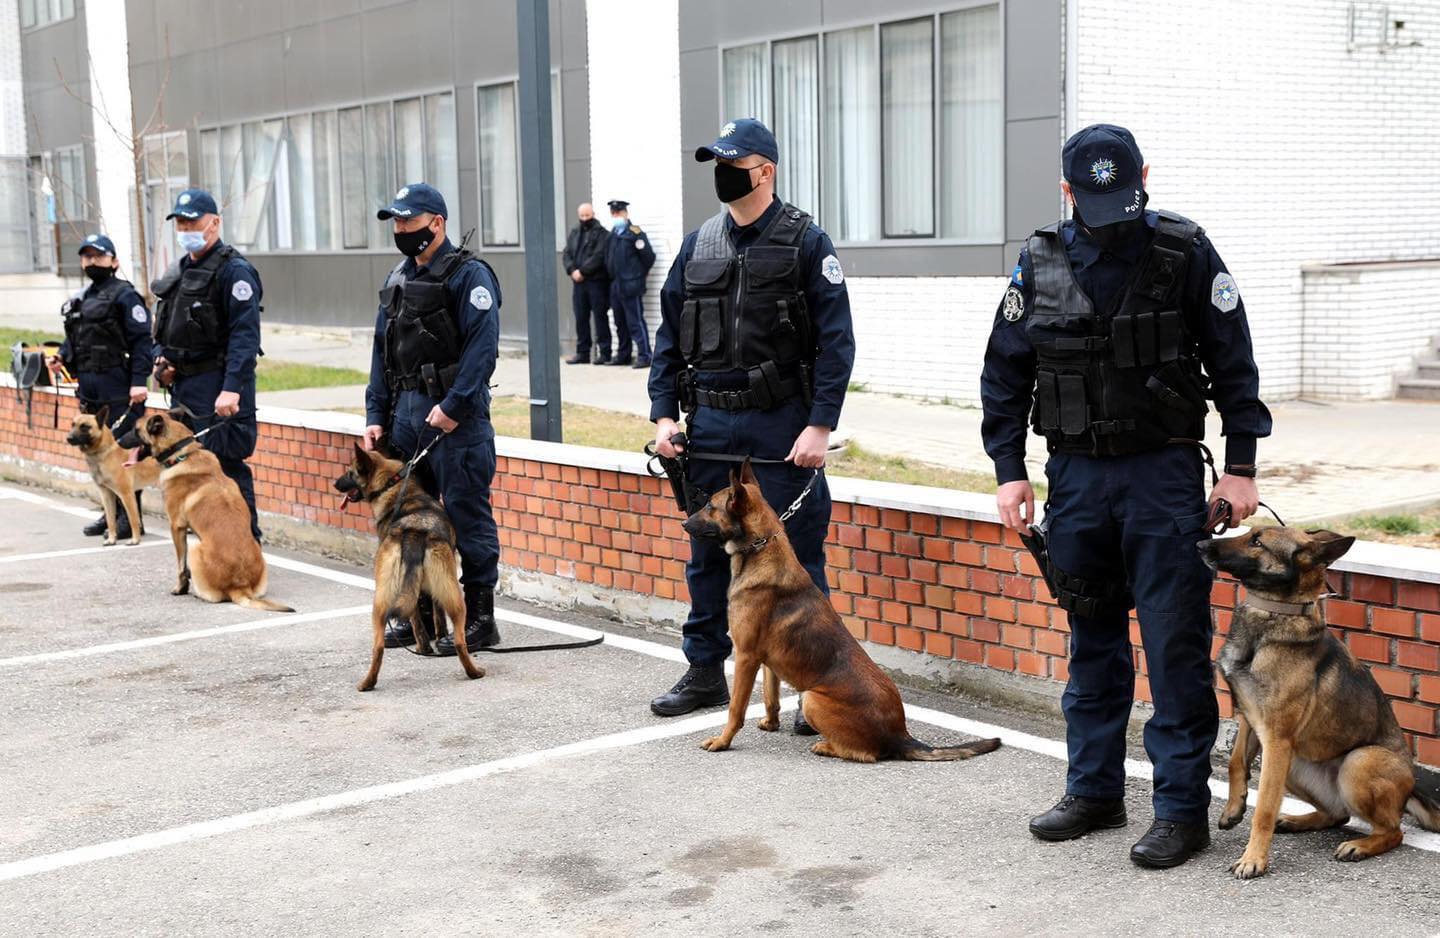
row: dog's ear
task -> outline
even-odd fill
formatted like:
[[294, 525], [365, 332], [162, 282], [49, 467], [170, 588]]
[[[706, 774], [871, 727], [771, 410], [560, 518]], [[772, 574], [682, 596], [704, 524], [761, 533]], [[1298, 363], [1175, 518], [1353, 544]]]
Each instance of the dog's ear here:
[[743, 468], [740, 473], [732, 469], [730, 475], [731, 482], [727, 504], [727, 510], [730, 515], [737, 517], [744, 515], [748, 510], [748, 504], [749, 494], [743, 483]]
[[158, 437], [163, 432], [164, 428], [165, 418], [158, 414], [150, 417], [146, 422], [146, 432], [152, 439]]
[[356, 469], [365, 474], [369, 474], [372, 468], [372, 463], [371, 454], [363, 448], [359, 442], [355, 441], [353, 445], [355, 454], [354, 465]]
[[758, 484], [758, 481], [754, 473], [750, 457], [746, 457], [741, 467], [740, 474], [740, 481], [747, 484]]
[[1307, 530], [1310, 541], [1302, 550], [1315, 565], [1328, 566], [1345, 554], [1355, 542], [1356, 537], [1343, 535], [1324, 529]]
[[102, 426], [108, 424], [109, 408], [109, 404], [102, 404], [95, 413], [96, 424]]

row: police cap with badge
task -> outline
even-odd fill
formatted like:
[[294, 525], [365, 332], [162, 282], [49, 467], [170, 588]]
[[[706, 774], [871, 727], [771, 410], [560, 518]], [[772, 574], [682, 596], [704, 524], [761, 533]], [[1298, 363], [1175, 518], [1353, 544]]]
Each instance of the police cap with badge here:
[[76, 253], [82, 255], [88, 250], [112, 257], [117, 257], [116, 249], [112, 240], [104, 234], [96, 233], [87, 236], [82, 242]]

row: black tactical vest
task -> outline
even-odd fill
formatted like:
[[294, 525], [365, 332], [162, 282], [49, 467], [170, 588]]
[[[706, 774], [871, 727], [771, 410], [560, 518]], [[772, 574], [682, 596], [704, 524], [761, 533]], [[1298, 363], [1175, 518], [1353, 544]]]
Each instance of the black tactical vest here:
[[225, 314], [218, 273], [230, 259], [242, 256], [233, 246], [226, 244], [213, 250], [200, 262], [180, 272], [178, 268], [152, 285], [157, 297], [156, 337], [160, 345], [184, 354], [184, 361], [174, 363], [183, 371], [195, 371], [194, 366], [223, 367], [229, 322]]
[[72, 297], [63, 308], [64, 330], [77, 372], [91, 373], [103, 372], [128, 364], [129, 357], [123, 319], [129, 313], [116, 305], [121, 294], [132, 287], [131, 283], [117, 276], [111, 276], [86, 297]]
[[679, 327], [679, 348], [690, 370], [702, 373], [745, 371], [750, 374], [750, 392], [759, 398], [743, 406], [767, 406], [766, 400], [777, 401], [804, 391], [814, 354], [814, 340], [805, 301], [805, 276], [800, 264], [800, 247], [811, 216], [786, 203], [754, 244], [739, 255], [726, 229], [727, 210], [706, 221], [700, 228], [693, 253], [685, 266], [685, 295]]
[[1037, 355], [1037, 377], [1033, 424], [1054, 451], [1115, 455], [1154, 449], [1175, 438], [1203, 438], [1207, 386], [1180, 303], [1191, 248], [1203, 229], [1187, 219], [1161, 211], [1153, 241], [1113, 309], [1097, 311], [1075, 280], [1058, 224], [1037, 231], [1026, 244], [1033, 270], [1034, 305], [1023, 325]]
[[476, 259], [494, 276], [493, 268], [464, 249], [450, 252], [425, 269], [419, 277], [407, 280], [403, 272], [404, 261], [393, 269], [379, 295], [386, 319], [384, 348], [387, 386], [393, 389], [425, 389], [434, 396], [442, 396], [453, 382], [462, 350], [464, 339], [446, 282], [467, 260]]

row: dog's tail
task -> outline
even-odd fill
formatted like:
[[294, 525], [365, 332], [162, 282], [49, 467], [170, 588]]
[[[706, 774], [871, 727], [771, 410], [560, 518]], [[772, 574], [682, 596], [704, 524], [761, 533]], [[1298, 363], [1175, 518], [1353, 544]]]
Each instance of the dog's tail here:
[[995, 751], [1001, 746], [1001, 740], [997, 738], [981, 739], [955, 746], [945, 747], [934, 747], [908, 736], [906, 741], [901, 744], [899, 758], [909, 761], [952, 761], [968, 759], [975, 756]]
[[420, 595], [426, 558], [429, 547], [429, 535], [423, 531], [406, 530], [400, 533], [400, 580], [391, 593], [392, 607], [387, 613], [388, 617], [409, 617]]
[[228, 596], [234, 604], [244, 607], [266, 611], [291, 613], [296, 612], [293, 608], [267, 598], [253, 596], [235, 591]]
[[1406, 802], [1405, 809], [1419, 824], [1424, 829], [1434, 832], [1440, 832], [1440, 802], [1430, 795], [1422, 792], [1416, 788]]

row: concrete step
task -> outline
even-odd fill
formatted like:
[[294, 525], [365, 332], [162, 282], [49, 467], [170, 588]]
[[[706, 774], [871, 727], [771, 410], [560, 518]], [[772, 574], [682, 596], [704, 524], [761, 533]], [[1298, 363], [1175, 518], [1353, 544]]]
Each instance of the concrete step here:
[[1417, 363], [1416, 373], [1412, 377], [1424, 379], [1440, 379], [1440, 358], [1422, 360]]
[[1398, 383], [1396, 397], [1403, 399], [1440, 401], [1440, 378], [1422, 378], [1416, 377], [1401, 379]]

